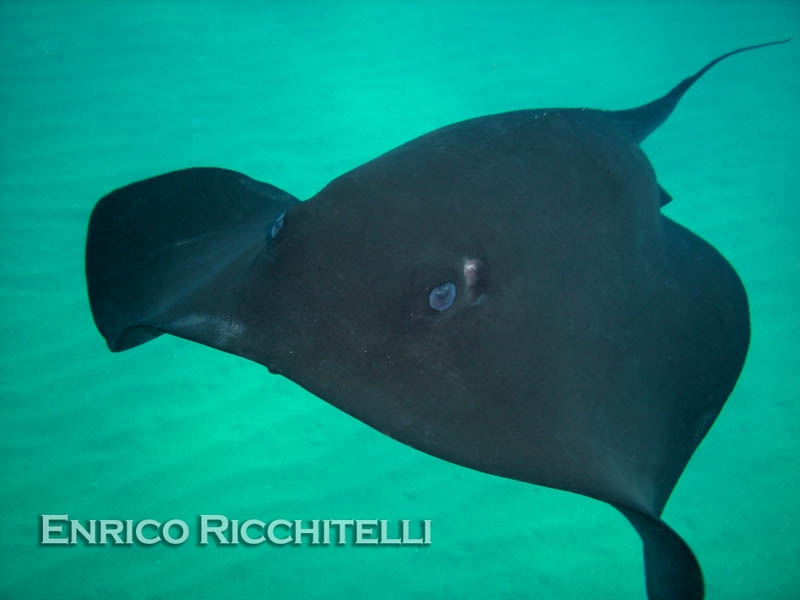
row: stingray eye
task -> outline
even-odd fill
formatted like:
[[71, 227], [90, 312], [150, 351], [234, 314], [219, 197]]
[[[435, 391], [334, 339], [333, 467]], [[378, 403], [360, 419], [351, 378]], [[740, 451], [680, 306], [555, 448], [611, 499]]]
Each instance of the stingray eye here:
[[444, 283], [440, 284], [433, 288], [429, 295], [429, 305], [435, 310], [440, 312], [449, 308], [453, 303], [455, 299], [457, 290], [456, 285], [452, 282], [449, 281]]
[[271, 239], [275, 239], [278, 234], [282, 228], [284, 223], [286, 212], [284, 211], [277, 217], [273, 223], [270, 231], [270, 235]]

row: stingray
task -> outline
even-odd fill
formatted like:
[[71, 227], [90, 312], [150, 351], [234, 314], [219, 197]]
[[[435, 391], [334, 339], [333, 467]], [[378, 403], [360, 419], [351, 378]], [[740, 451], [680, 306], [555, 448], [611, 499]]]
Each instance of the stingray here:
[[667, 119], [686, 90], [710, 68], [728, 55], [785, 41], [740, 48], [719, 57], [659, 99], [630, 110], [551, 109], [521, 110], [469, 119], [422, 135], [336, 178], [307, 201], [239, 173], [219, 168], [187, 168], [134, 183], [103, 196], [91, 213], [86, 248], [86, 272], [92, 315], [112, 352], [126, 350], [167, 333], [253, 360], [392, 438], [434, 456], [487, 473], [586, 495], [606, 502], [622, 512], [642, 538], [647, 592], [651, 599], [701, 599], [704, 579], [691, 549], [660, 517], [673, 487], [730, 394], [743, 367], [750, 333], [747, 297], [737, 273], [711, 245], [660, 212], [670, 200], [639, 144]]

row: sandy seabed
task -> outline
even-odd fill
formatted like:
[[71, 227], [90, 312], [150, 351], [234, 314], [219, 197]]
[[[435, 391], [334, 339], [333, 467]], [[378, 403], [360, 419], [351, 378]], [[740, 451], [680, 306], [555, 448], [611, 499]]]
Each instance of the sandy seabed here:
[[[99, 196], [131, 181], [190, 165], [234, 168], [307, 199], [335, 176], [419, 134], [461, 119], [508, 110], [547, 106], [630, 107], [652, 100], [713, 57], [732, 48], [798, 34], [798, 3], [487, 3], [307, 3], [205, 2], [189, 3], [3, 2], [0, 6], [0, 413], [0, 510], [5, 524], [0, 539], [0, 596], [6, 598], [278, 598], [645, 598], [639, 539], [623, 517], [599, 501], [457, 468], [392, 441], [255, 364], [168, 336], [124, 354], [109, 353], [90, 319], [83, 273], [83, 247], [88, 216]], [[710, 72], [684, 99], [671, 119], [643, 145], [673, 201], [664, 212], [714, 244], [736, 268], [748, 291], [752, 314], [752, 344], [742, 377], [717, 422], [694, 456], [667, 505], [665, 519], [691, 544], [704, 570], [708, 599], [788, 599], [800, 594], [799, 472], [800, 226], [798, 42], [734, 57]], [[39, 515], [57, 513], [80, 519], [195, 519], [203, 513], [269, 519], [431, 519], [435, 536], [426, 547], [129, 546], [41, 546]]]

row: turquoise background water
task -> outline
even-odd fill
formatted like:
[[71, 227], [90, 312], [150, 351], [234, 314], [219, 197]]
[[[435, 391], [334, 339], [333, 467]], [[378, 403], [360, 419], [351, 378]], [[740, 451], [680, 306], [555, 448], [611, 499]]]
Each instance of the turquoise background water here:
[[[299, 3], [177, 2], [0, 2], [0, 477], [0, 596], [10, 598], [337, 597], [436, 598], [645, 598], [640, 543], [634, 531], [615, 510], [588, 498], [485, 475], [437, 460], [384, 437], [258, 365], [169, 336], [116, 356], [108, 352], [90, 317], [83, 274], [83, 247], [88, 216], [97, 199], [115, 187], [168, 170], [197, 165], [233, 168], [307, 198], [337, 175], [433, 127], [486, 113], [546, 106], [630, 107], [653, 99], [716, 55], [735, 47], [799, 34], [800, 8], [796, 2], [614, 3]], [[735, 266], [746, 285], [752, 309], [753, 340], [743, 375], [716, 424], [693, 458], [666, 507], [665, 518], [688, 542], [702, 563], [709, 598], [795, 599], [800, 593], [798, 361], [800, 357], [799, 149], [800, 41], [731, 58], [711, 71], [682, 101], [674, 116], [643, 145], [674, 202], [664, 212], [712, 242]], [[72, 518], [193, 519], [205, 512], [237, 518], [432, 518], [434, 543], [427, 548], [238, 547], [41, 547], [37, 519], [41, 513], [69, 513]]]

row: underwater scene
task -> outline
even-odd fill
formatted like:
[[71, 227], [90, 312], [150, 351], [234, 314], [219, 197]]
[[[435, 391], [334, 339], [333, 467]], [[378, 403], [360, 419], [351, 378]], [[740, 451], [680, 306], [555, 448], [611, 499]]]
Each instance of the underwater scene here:
[[0, 1], [0, 511], [0, 598], [477, 598], [782, 600], [800, 597], [800, 201], [800, 39], [731, 55], [671, 95], [676, 85], [728, 51], [796, 37], [800, 27], [798, 2], [294, 2], [248, 1], [48, 2]]

